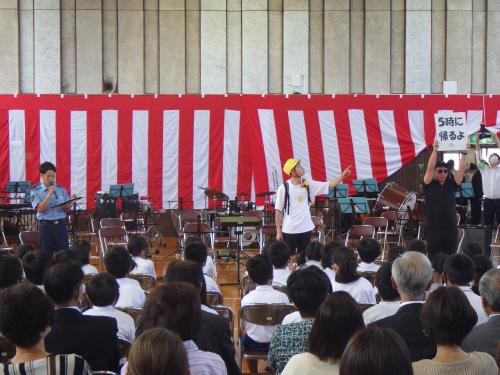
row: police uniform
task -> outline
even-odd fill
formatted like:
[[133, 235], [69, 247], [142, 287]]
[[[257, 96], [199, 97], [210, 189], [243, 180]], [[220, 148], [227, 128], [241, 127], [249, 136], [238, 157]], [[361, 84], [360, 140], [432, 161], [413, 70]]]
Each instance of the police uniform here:
[[[56, 185], [56, 191], [49, 200], [47, 209], [42, 212], [37, 212], [37, 218], [39, 222], [40, 244], [41, 249], [47, 252], [51, 255], [56, 251], [68, 249], [68, 234], [66, 224], [66, 213], [62, 207], [54, 207], [71, 199], [63, 187]], [[48, 187], [43, 184], [40, 184], [32, 190], [31, 195], [32, 207], [36, 210], [37, 206], [43, 201], [49, 192]]]

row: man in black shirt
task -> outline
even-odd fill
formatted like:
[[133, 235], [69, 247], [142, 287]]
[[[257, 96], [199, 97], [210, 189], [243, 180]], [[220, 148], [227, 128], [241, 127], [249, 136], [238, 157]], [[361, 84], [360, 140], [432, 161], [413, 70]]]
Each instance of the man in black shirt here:
[[457, 224], [455, 200], [455, 195], [464, 176], [466, 160], [466, 153], [463, 153], [460, 159], [458, 171], [454, 174], [453, 178], [448, 178], [448, 169], [446, 163], [442, 162], [436, 162], [438, 149], [438, 144], [436, 140], [433, 146], [433, 151], [429, 159], [424, 177], [424, 194], [426, 205], [425, 214], [427, 222], [427, 239], [429, 258], [439, 252], [444, 252], [450, 254], [455, 252], [457, 247]]

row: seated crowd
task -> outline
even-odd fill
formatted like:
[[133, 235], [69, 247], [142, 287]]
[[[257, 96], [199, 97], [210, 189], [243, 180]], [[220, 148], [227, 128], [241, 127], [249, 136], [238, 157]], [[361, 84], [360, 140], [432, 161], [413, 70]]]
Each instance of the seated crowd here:
[[[429, 260], [425, 241], [413, 240], [407, 248], [398, 246], [391, 249], [385, 262], [379, 261], [382, 251], [379, 242], [373, 239], [361, 239], [354, 250], [334, 241], [324, 245], [314, 241], [295, 258], [284, 241], [268, 241], [261, 254], [249, 258], [246, 265], [248, 283], [241, 299], [241, 309], [248, 310], [265, 307], [282, 315], [271, 323], [244, 321], [238, 332], [238, 352], [254, 355], [243, 362], [252, 373], [266, 369], [276, 374], [299, 375], [310, 373], [351, 375], [364, 374], [435, 374], [496, 375], [500, 372], [495, 361], [500, 349], [500, 269], [495, 269], [474, 243], [462, 253], [447, 255], [439, 253]], [[171, 262], [158, 286], [145, 291], [137, 280], [137, 276], [148, 275], [156, 280], [155, 265], [148, 258], [148, 243], [143, 237], [132, 237], [126, 246], [112, 246], [103, 258], [106, 272], [100, 272], [90, 264], [91, 245], [86, 241], [75, 241], [69, 250], [56, 253], [53, 259], [30, 245], [19, 245], [15, 255], [0, 255], [0, 339], [15, 345], [15, 355], [0, 366], [0, 374], [90, 374], [94, 371], [107, 371], [130, 375], [197, 374], [240, 375], [230, 321], [219, 314], [221, 306], [210, 306], [206, 293], [221, 293], [216, 281], [216, 268], [204, 242], [198, 237], [189, 237], [184, 244], [184, 259]], [[261, 355], [268, 356], [265, 364], [256, 360]]]

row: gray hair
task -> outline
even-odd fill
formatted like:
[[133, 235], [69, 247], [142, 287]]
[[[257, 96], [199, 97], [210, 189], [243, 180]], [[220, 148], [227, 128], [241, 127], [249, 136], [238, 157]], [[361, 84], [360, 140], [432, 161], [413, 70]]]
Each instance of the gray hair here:
[[493, 311], [498, 312], [500, 311], [500, 269], [492, 269], [483, 274], [480, 280], [479, 285], [479, 290], [480, 294], [483, 298], [487, 305], [491, 307]]
[[432, 267], [428, 258], [422, 253], [414, 251], [408, 251], [403, 254], [393, 262], [391, 272], [400, 294], [410, 298], [416, 298], [420, 297], [424, 294], [429, 283], [432, 277]]

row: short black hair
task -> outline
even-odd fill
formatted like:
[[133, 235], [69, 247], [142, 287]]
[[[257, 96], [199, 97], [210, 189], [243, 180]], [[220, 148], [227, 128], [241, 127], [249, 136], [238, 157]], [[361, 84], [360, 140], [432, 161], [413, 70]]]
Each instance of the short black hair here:
[[437, 161], [435, 164], [434, 170], [435, 169], [442, 167], [448, 168], [448, 166], [446, 162], [442, 161]]
[[349, 283], [358, 280], [360, 276], [357, 271], [358, 266], [355, 254], [353, 250], [349, 248], [345, 247], [340, 247], [335, 249], [334, 254], [334, 264], [338, 266], [338, 270], [335, 275], [335, 281], [339, 283]]
[[185, 259], [194, 261], [202, 266], [205, 264], [207, 257], [208, 252], [205, 244], [201, 241], [191, 241], [185, 246], [184, 251], [184, 257]]
[[379, 268], [376, 273], [375, 285], [377, 288], [382, 300], [387, 301], [394, 301], [400, 298], [398, 291], [392, 287], [391, 277], [391, 273], [392, 263], [384, 263]]
[[56, 172], [56, 168], [55, 165], [50, 162], [46, 162], [48, 161], [44, 162], [40, 165], [39, 170], [40, 174], [44, 174], [49, 171], [51, 170], [55, 172]]
[[190, 260], [179, 260], [174, 261], [168, 265], [164, 278], [165, 283], [179, 282], [183, 282], [188, 283], [198, 288], [199, 288], [201, 284], [201, 290], [200, 295], [202, 304], [207, 305], [206, 287], [205, 280], [203, 273], [202, 266], [195, 262]]
[[273, 277], [273, 269], [272, 264], [268, 256], [264, 254], [259, 254], [250, 258], [247, 263], [247, 269], [250, 279], [259, 285], [266, 285]]
[[474, 272], [474, 265], [472, 260], [467, 256], [463, 254], [454, 254], [449, 256], [446, 260], [444, 264], [444, 271], [447, 275], [448, 281], [456, 285], [465, 285], [473, 280]]
[[147, 241], [144, 237], [138, 236], [132, 236], [129, 240], [127, 244], [127, 249], [132, 256], [137, 256], [144, 250], [146, 253], [148, 250], [148, 245]]
[[378, 241], [372, 238], [364, 238], [360, 240], [357, 248], [358, 254], [362, 261], [368, 263], [372, 263], [380, 255], [381, 249], [380, 245]]
[[73, 298], [75, 291], [79, 289], [83, 279], [83, 273], [80, 265], [76, 262], [59, 262], [49, 267], [46, 271], [44, 279], [44, 284], [45, 292], [54, 303], [60, 305], [67, 303]]
[[287, 280], [287, 289], [291, 300], [299, 311], [302, 317], [314, 317], [319, 307], [325, 298], [332, 289], [330, 279], [320, 268], [311, 266], [297, 270], [290, 274]]
[[114, 301], [118, 299], [119, 295], [119, 285], [115, 278], [108, 273], [101, 273], [90, 279], [86, 286], [86, 292], [92, 304], [96, 306], [107, 306], [111, 305]]
[[27, 254], [22, 259], [24, 271], [27, 279], [32, 283], [36, 285], [42, 285], [44, 281], [44, 276], [46, 271], [49, 266], [51, 260], [49, 256], [46, 252], [38, 250], [27, 252]]
[[479, 295], [479, 288], [478, 290], [479, 281], [484, 274], [488, 271], [494, 267], [489, 256], [483, 255], [476, 255], [471, 258], [474, 264], [474, 271], [475, 275], [474, 282], [472, 288], [473, 292]]
[[17, 346], [23, 348], [30, 348], [37, 344], [41, 339], [41, 334], [52, 324], [54, 313], [54, 308], [50, 300], [40, 289], [33, 285], [26, 283], [22, 283], [0, 291], [0, 330], [5, 337], [12, 343]]
[[325, 245], [324, 245], [321, 251], [321, 266], [324, 268], [332, 268], [333, 262], [333, 255], [336, 248], [341, 247], [343, 247], [341, 243], [337, 241], [332, 241]]
[[307, 261], [313, 260], [317, 261], [321, 261], [321, 257], [323, 245], [320, 242], [316, 241], [312, 241], [307, 245], [306, 249], [298, 254], [297, 261], [297, 265], [301, 265], [306, 263], [306, 259], [307, 257]]
[[283, 241], [273, 240], [275, 241], [270, 241], [266, 243], [263, 249], [262, 253], [269, 256], [272, 264], [276, 268], [285, 268], [288, 264], [289, 259], [291, 254], [290, 249], [287, 243]]
[[124, 278], [134, 266], [134, 263], [130, 255], [125, 247], [121, 246], [114, 246], [106, 252], [104, 259], [105, 266], [108, 272], [116, 278]]
[[460, 346], [463, 340], [473, 328], [478, 320], [477, 314], [462, 291], [456, 287], [446, 287], [442, 286], [432, 292], [429, 296], [424, 304], [420, 313], [420, 319], [423, 327], [434, 340], [437, 345]]
[[18, 283], [22, 280], [23, 276], [23, 272], [21, 264], [17, 258], [11, 255], [0, 255], [0, 288], [5, 288], [9, 287]]
[[396, 260], [399, 257], [406, 252], [406, 249], [402, 246], [396, 246], [388, 250], [388, 262], [392, 262]]
[[431, 262], [432, 268], [435, 272], [439, 273], [443, 273], [444, 265], [445, 262], [449, 255], [450, 254], [442, 253], [444, 252], [439, 252], [432, 257]]
[[480, 244], [476, 242], [470, 242], [472, 243], [468, 243], [466, 247], [462, 252], [471, 257], [472, 257], [476, 255], [479, 255], [483, 254], [483, 250]]
[[71, 245], [70, 250], [74, 252], [82, 265], [85, 265], [90, 263], [90, 259], [91, 245], [89, 241], [83, 240], [77, 240]]
[[35, 246], [33, 244], [29, 243], [24, 243], [26, 244], [21, 244], [18, 246], [17, 247], [15, 251], [15, 256], [22, 261], [22, 259], [28, 252], [36, 250]]
[[416, 251], [424, 254], [425, 255], [429, 254], [428, 253], [428, 251], [427, 246], [425, 242], [419, 239], [413, 239], [410, 243], [408, 247], [408, 250], [411, 251]]
[[79, 260], [77, 256], [73, 251], [69, 250], [60, 250], [55, 253], [53, 259], [54, 262], [61, 262], [74, 261], [79, 262]]

